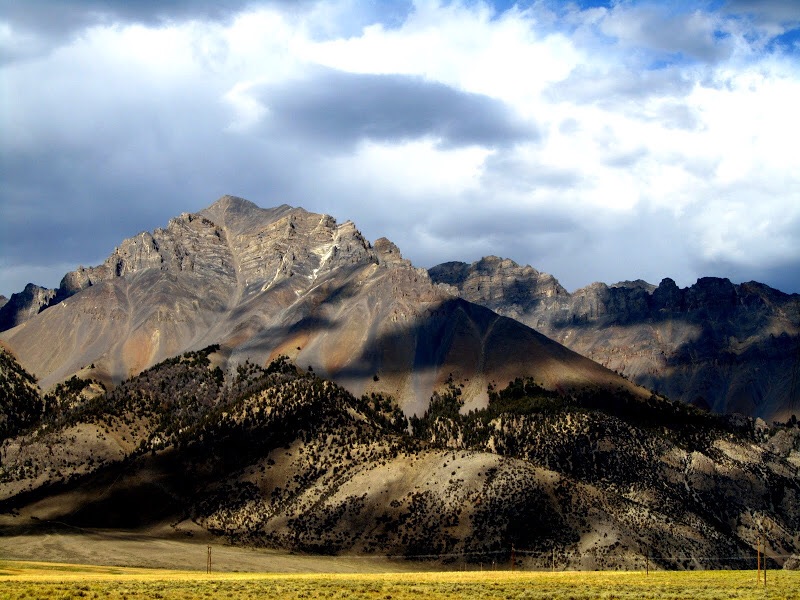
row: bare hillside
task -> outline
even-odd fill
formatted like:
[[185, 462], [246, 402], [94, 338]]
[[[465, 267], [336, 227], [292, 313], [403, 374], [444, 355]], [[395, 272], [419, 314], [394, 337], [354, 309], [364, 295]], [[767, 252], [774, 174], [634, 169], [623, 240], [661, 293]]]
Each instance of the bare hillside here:
[[0, 508], [5, 536], [42, 534], [55, 524], [94, 529], [125, 529], [172, 537], [210, 535], [233, 544], [319, 554], [403, 556], [414, 560], [508, 562], [512, 546], [525, 555], [530, 565], [546, 566], [554, 555], [568, 568], [632, 568], [646, 557], [664, 568], [735, 567], [751, 558], [758, 535], [766, 536], [774, 567], [800, 551], [800, 429], [795, 425], [773, 428], [745, 418], [721, 417], [655, 396], [644, 399], [632, 393], [591, 388], [567, 394], [547, 390], [532, 380], [520, 378], [491, 391], [487, 408], [464, 413], [462, 385], [451, 379], [445, 392], [434, 395], [425, 413], [408, 421], [392, 398], [371, 394], [356, 398], [340, 386], [298, 369], [284, 357], [263, 368], [248, 362], [226, 376], [216, 364], [221, 348], [214, 346], [163, 362], [103, 394], [86, 396], [83, 402], [59, 402], [44, 410], [37, 425], [7, 439], [0, 448]]

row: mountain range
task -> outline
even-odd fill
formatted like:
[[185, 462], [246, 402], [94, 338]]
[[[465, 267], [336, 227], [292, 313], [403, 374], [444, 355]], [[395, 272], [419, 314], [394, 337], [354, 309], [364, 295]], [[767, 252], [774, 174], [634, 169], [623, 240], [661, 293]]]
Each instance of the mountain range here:
[[[473, 263], [450, 262], [425, 270], [414, 268], [388, 239], [367, 242], [351, 222], [339, 224], [331, 217], [287, 206], [264, 210], [243, 199], [226, 196], [195, 216], [186, 212], [161, 229], [125, 240], [101, 266], [73, 270], [54, 291], [31, 284], [0, 305], [0, 336], [45, 388], [78, 373], [114, 384], [167, 357], [212, 343], [221, 343], [232, 368], [247, 358], [264, 364], [281, 352], [339, 382], [356, 394], [372, 391], [392, 394], [409, 414], [423, 411], [431, 392], [452, 375], [462, 383], [473, 407], [486, 404], [488, 384], [504, 383], [516, 376], [532, 375], [550, 386], [579, 386], [590, 381], [618, 386], [608, 374], [551, 343], [551, 339], [653, 392], [715, 411], [784, 421], [800, 410], [800, 294], [786, 294], [756, 282], [734, 284], [726, 279], [707, 277], [682, 290], [669, 278], [656, 286], [640, 280], [609, 285], [598, 282], [570, 293], [554, 277], [508, 259], [486, 257]], [[507, 317], [530, 328], [522, 328], [496, 315]]]
[[[641, 282], [592, 286], [568, 294], [553, 277], [498, 257], [419, 270], [387, 239], [368, 242], [352, 223], [286, 206], [267, 209], [227, 195], [202, 211], [173, 218], [166, 227], [125, 239], [103, 264], [69, 272], [55, 291], [30, 285], [0, 306], [0, 480], [0, 544], [20, 532], [46, 533], [54, 527], [113, 528], [189, 537], [203, 531], [239, 544], [315, 553], [395, 554], [413, 559], [511, 563], [515, 552], [532, 567], [548, 566], [555, 557], [563, 568], [640, 568], [645, 559], [663, 568], [749, 567], [757, 540], [764, 537], [771, 566], [800, 564], [800, 428], [791, 413], [797, 337], [797, 298], [760, 285], [704, 279], [684, 291], [667, 279], [657, 287]], [[741, 372], [768, 379], [751, 385], [750, 406], [732, 392], [718, 372]], [[702, 397], [666, 397], [657, 387], [705, 379], [713, 382]], [[768, 425], [759, 415], [786, 418]]]
[[227, 370], [248, 361], [264, 365], [280, 354], [341, 384], [356, 395], [373, 392], [391, 394], [408, 414], [424, 412], [431, 394], [451, 378], [463, 385], [469, 408], [486, 405], [488, 386], [503, 384], [518, 376], [531, 376], [549, 388], [574, 389], [589, 385], [650, 394], [601, 366], [524, 325], [460, 298], [455, 287], [434, 284], [426, 271], [403, 259], [397, 247], [385, 238], [370, 244], [350, 221], [338, 225], [332, 217], [285, 206], [264, 210], [245, 200], [227, 195], [196, 215], [187, 213], [171, 220], [166, 227], [125, 240], [102, 265], [68, 272], [57, 291], [29, 287], [19, 296], [15, 294], [1, 310], [5, 323], [16, 325], [0, 334], [0, 339], [45, 389], [76, 374], [99, 380], [111, 386], [171, 356], [219, 343]]
[[705, 277], [683, 290], [667, 277], [657, 287], [641, 280], [610, 285], [595, 283], [570, 293], [552, 276], [498, 257], [487, 257], [470, 264], [456, 262], [441, 264], [428, 270], [433, 281], [455, 285], [462, 297], [533, 327], [549, 337], [660, 394], [720, 413], [739, 413], [771, 420], [786, 420], [800, 409], [800, 294], [786, 294], [754, 281], [737, 285], [724, 278]]

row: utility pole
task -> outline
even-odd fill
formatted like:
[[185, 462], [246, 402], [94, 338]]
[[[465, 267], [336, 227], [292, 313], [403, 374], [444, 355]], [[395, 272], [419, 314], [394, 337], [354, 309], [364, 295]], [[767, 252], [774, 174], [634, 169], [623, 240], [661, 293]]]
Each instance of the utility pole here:
[[515, 568], [515, 548], [513, 544], [512, 543], [511, 554], [511, 571], [514, 572]]
[[[762, 546], [761, 548], [763, 556], [763, 566], [764, 578], [763, 583], [766, 590], [767, 584], [767, 573], [768, 565], [767, 567], [768, 558], [766, 550], [766, 546], [768, 540], [762, 530], [759, 536]], [[775, 524], [767, 524], [765, 530], [771, 533]]]
[[760, 584], [761, 580], [761, 560], [760, 556], [761, 546], [761, 535], [757, 539], [757, 584]]
[[552, 553], [552, 572], [555, 572], [555, 549], [553, 546]]
[[[798, 392], [798, 387], [800, 384], [800, 341], [798, 341], [796, 354], [792, 372], [789, 394], [789, 411], [790, 417], [796, 414], [795, 409], [797, 408]], [[796, 302], [795, 308], [800, 312], [800, 302]]]
[[211, 566], [211, 545], [207, 545], [207, 574], [210, 574]]

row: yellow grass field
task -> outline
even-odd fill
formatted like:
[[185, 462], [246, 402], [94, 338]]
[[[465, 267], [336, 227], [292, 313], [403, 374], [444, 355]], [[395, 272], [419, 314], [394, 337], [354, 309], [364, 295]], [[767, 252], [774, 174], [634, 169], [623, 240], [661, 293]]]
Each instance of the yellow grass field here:
[[642, 572], [545, 572], [469, 571], [369, 574], [299, 574], [205, 573], [184, 571], [9, 561], [0, 561], [0, 599], [57, 599], [90, 598], [129, 599], [180, 599], [215, 598], [244, 599], [347, 598], [377, 600], [472, 598], [483, 600], [532, 599], [730, 599], [800, 599], [800, 572], [769, 571], [767, 588], [757, 586], [755, 571], [651, 572], [648, 577]]

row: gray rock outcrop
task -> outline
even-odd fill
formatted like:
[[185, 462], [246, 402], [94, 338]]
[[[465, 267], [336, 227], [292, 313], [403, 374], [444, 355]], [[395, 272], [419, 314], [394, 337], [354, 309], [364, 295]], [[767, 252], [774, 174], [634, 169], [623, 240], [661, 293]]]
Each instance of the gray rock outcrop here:
[[432, 279], [458, 287], [461, 297], [523, 322], [578, 352], [659, 393], [723, 413], [739, 412], [781, 422], [800, 412], [800, 295], [789, 295], [754, 281], [737, 285], [724, 278], [705, 277], [683, 290], [667, 277], [657, 287], [642, 281], [613, 284], [594, 283], [569, 294], [553, 277], [506, 259], [488, 257], [471, 264], [447, 263], [429, 269]]

